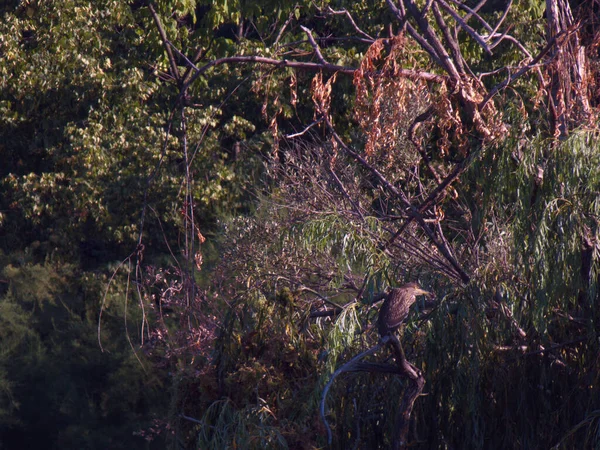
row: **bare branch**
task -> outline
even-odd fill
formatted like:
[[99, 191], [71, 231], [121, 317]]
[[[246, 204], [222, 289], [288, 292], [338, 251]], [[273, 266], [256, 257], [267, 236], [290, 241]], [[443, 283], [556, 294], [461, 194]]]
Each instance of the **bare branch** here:
[[341, 191], [343, 195], [351, 205], [356, 214], [364, 221], [365, 219], [360, 209], [358, 204], [353, 200], [346, 190], [342, 182], [337, 175], [331, 168], [327, 168], [328, 173], [329, 172], [335, 183]]
[[381, 348], [381, 343], [379, 343], [362, 353], [356, 356], [335, 371], [326, 385], [323, 391], [320, 407], [320, 412], [321, 418], [326, 428], [328, 437], [328, 443], [332, 444], [332, 432], [327, 420], [325, 410], [325, 406], [327, 395], [335, 379], [341, 374], [348, 371], [362, 359], [369, 355], [374, 353]]
[[427, 2], [423, 9], [422, 9], [420, 14], [423, 16], [424, 16], [428, 13], [431, 8], [433, 4], [434, 0], [427, 0]]
[[391, 183], [374, 167], [370, 164], [359, 154], [348, 146], [344, 142], [334, 129], [328, 117], [324, 113], [323, 117], [328, 128], [337, 143], [351, 156], [365, 168], [375, 175], [382, 185], [404, 204], [410, 215], [415, 218], [427, 236], [440, 252], [459, 274], [461, 279], [464, 283], [468, 283], [470, 278], [452, 255], [448, 248], [437, 240], [434, 233], [424, 219], [420, 211], [411, 203], [403, 192], [399, 190]]
[[439, 66], [443, 67], [442, 58], [438, 55], [436, 51], [423, 36], [421, 36], [411, 24], [407, 22], [407, 18], [403, 3], [400, 1], [400, 8], [394, 4], [393, 0], [386, 0], [387, 5], [399, 21], [401, 29], [405, 27], [412, 38], [416, 40], [418, 44], [422, 47]]
[[516, 47], [530, 59], [534, 58], [529, 51], [514, 37], [505, 33], [501, 35], [500, 34], [490, 35], [490, 38], [498, 37], [498, 39], [491, 44], [489, 48], [495, 48], [498, 44], [504, 40], [507, 40], [515, 44]]
[[204, 422], [194, 418], [187, 416], [183, 414], [180, 414], [179, 417], [180, 417], [191, 422], [199, 424], [204, 424]]
[[[260, 56], [236, 56], [220, 58], [209, 62], [204, 65], [199, 67], [190, 60], [168, 41], [166, 42], [184, 59], [188, 66], [194, 69], [195, 73], [189, 80], [185, 82], [181, 90], [182, 96], [185, 92], [194, 82], [197, 78], [210, 69], [217, 66], [225, 64], [263, 64], [270, 65], [280, 68], [291, 68], [316, 72], [320, 71], [335, 72], [347, 75], [353, 75], [357, 69], [351, 67], [341, 66], [326, 62], [319, 51], [318, 55], [322, 61], [318, 63], [269, 58]], [[399, 69], [395, 71], [395, 75], [407, 78], [413, 80], [419, 79], [441, 83], [447, 78], [443, 76], [423, 71], [405, 69]], [[312, 42], [314, 47], [318, 48], [313, 37]]]
[[433, 4], [433, 10], [434, 16], [439, 27], [444, 37], [452, 55], [454, 61], [458, 68], [461, 73], [465, 73], [465, 66], [463, 65], [464, 59], [462, 56], [459, 45], [456, 39], [451, 35], [449, 30], [442, 16], [437, 4]]
[[288, 18], [280, 30], [273, 44], [273, 47], [277, 47], [278, 44], [285, 30], [294, 18], [294, 13], [293, 11], [289, 14]]
[[[434, 54], [441, 63], [441, 65], [452, 78], [456, 80], [460, 80], [460, 74], [453, 62], [451, 58], [433, 29], [425, 17], [421, 14], [413, 0], [404, 0], [404, 3], [408, 11], [414, 18], [426, 41], [433, 47]], [[393, 2], [391, 0], [387, 0], [388, 5]]]
[[324, 310], [312, 311], [309, 315], [310, 318], [325, 317], [329, 317], [334, 316], [339, 314], [344, 310], [336, 309], [326, 309]]
[[[521, 355], [515, 356], [506, 360], [506, 362], [510, 362], [516, 360], [520, 358], [551, 352], [555, 350], [570, 346], [571, 345], [587, 341], [589, 337], [580, 337], [558, 344], [554, 344], [547, 348], [545, 348], [542, 346], [537, 350], [528, 352]], [[515, 347], [497, 347], [494, 349], [501, 351], [511, 350], [524, 351], [529, 347], [523, 346], [517, 346]]]
[[334, 10], [329, 6], [327, 6], [327, 10], [326, 11], [334, 15], [346, 15], [352, 25], [357, 33], [368, 39], [373, 42], [375, 39], [365, 32], [358, 27], [358, 26], [350, 14], [346, 9], [338, 10]]
[[[306, 286], [302, 285], [298, 290], [299, 292], [306, 291], [312, 293], [324, 302], [336, 308], [336, 309], [343, 310], [343, 307], [335, 302], [324, 296], [318, 292]], [[281, 278], [285, 278], [283, 277], [278, 277]], [[287, 280], [290, 281], [292, 280]]]
[[323, 64], [328, 64], [324, 58], [317, 43], [315, 41], [311, 31], [307, 28], [303, 26], [299, 27], [305, 32], [310, 43], [314, 50], [318, 60]]
[[477, 107], [481, 111], [492, 98], [501, 90], [507, 87], [511, 83], [522, 76], [537, 65], [537, 64], [552, 48], [556, 43], [558, 39], [575, 32], [577, 30], [565, 30], [549, 40], [547, 44], [531, 62], [522, 68], [516, 73], [494, 87]]
[[487, 44], [477, 32], [465, 22], [461, 16], [451, 7], [443, 0], [436, 0], [442, 7], [445, 10], [453, 17], [463, 30], [465, 30], [468, 34], [472, 36], [475, 41], [490, 55], [493, 55]]
[[300, 132], [292, 134], [291, 134], [284, 136], [289, 139], [295, 138], [299, 137], [303, 135], [307, 132], [314, 126], [322, 122], [324, 120], [322, 119], [318, 119], [313, 122], [307, 126]]
[[[195, 62], [201, 59], [206, 55], [210, 48], [210, 44], [205, 48], [199, 48], [191, 61]], [[188, 66], [182, 77], [182, 79], [184, 82], [188, 80], [193, 70], [192, 66], [188, 64]], [[178, 54], [183, 55], [172, 45], [169, 41], [169, 45], [176, 50]], [[186, 63], [189, 58], [185, 57]]]
[[505, 10], [502, 16], [498, 22], [495, 27], [492, 31], [492, 34], [496, 33], [504, 21], [508, 14], [510, 8], [512, 4], [512, 0], [509, 0]]
[[512, 0], [509, 0], [507, 5], [502, 16], [494, 28], [484, 19], [477, 13], [478, 9], [479, 9], [485, 4], [487, 0], [484, 0], [478, 4], [474, 9], [470, 8], [463, 3], [457, 0], [451, 0], [449, 1], [458, 7], [469, 13], [461, 19], [465, 22], [469, 20], [471, 16], [475, 17], [483, 26], [487, 30], [492, 34], [496, 33], [499, 28], [504, 21], [508, 14], [510, 8], [512, 4]]
[[349, 75], [353, 75], [356, 69], [327, 63], [302, 62], [289, 60], [281, 60], [259, 56], [233, 56], [221, 58], [211, 61], [201, 67], [191, 66], [197, 71], [194, 75], [183, 87], [182, 92], [186, 90], [200, 76], [208, 70], [213, 67], [225, 64], [248, 64], [250, 63], [271, 65], [280, 68], [293, 68], [311, 71], [320, 71], [337, 72]]
[[160, 19], [153, 6], [151, 2], [147, 5], [149, 9], [159, 32], [164, 47], [167, 54], [170, 66], [171, 76], [175, 78], [179, 82], [181, 78], [177, 64], [170, 47], [168, 39], [165, 31], [161, 23]]

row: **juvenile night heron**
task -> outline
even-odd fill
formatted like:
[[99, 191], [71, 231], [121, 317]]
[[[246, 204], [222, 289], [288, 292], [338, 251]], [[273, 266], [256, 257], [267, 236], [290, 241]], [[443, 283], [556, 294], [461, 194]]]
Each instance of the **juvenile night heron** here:
[[378, 330], [381, 337], [392, 334], [395, 330], [399, 328], [402, 323], [408, 316], [410, 306], [416, 301], [416, 296], [423, 295], [431, 296], [432, 294], [420, 288], [417, 283], [411, 282], [399, 288], [392, 289], [385, 299], [379, 313], [378, 322]]

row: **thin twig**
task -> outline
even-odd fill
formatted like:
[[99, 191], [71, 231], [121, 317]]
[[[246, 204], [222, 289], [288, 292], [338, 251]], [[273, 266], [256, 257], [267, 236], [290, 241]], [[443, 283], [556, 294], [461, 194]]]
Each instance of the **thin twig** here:
[[376, 40], [371, 36], [359, 28], [349, 12], [345, 9], [339, 10], [335, 10], [328, 6], [327, 8], [327, 12], [334, 15], [346, 15], [356, 32], [373, 42]]
[[286, 28], [291, 22], [294, 18], [294, 11], [293, 11], [289, 14], [288, 18], [280, 30], [273, 44], [273, 47], [277, 47], [280, 40]]
[[300, 132], [292, 134], [286, 135], [285, 137], [289, 139], [295, 138], [299, 137], [303, 135], [307, 132], [314, 126], [322, 122], [323, 120], [324, 119], [320, 118], [311, 123]]
[[539, 53], [531, 62], [522, 68], [516, 73], [494, 87], [477, 107], [481, 111], [486, 105], [498, 92], [506, 87], [511, 83], [522, 76], [534, 67], [537, 67], [537, 63], [548, 53], [556, 43], [558, 39], [577, 31], [578, 30], [566, 30], [554, 36]]

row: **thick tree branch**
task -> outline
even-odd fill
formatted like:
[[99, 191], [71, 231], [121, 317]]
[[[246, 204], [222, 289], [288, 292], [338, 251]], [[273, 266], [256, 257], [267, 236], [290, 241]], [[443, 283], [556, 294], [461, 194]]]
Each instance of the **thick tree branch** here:
[[327, 431], [329, 446], [332, 442], [332, 432], [327, 420], [325, 411], [327, 394], [336, 378], [343, 373], [350, 370], [354, 366], [361, 360], [377, 351], [381, 348], [381, 343], [379, 343], [362, 353], [356, 356], [348, 362], [343, 365], [334, 372], [323, 390], [320, 406], [320, 414]]
[[463, 63], [464, 59], [461, 53], [459, 45], [456, 39], [451, 35], [450, 31], [447, 26], [437, 5], [438, 4], [433, 4], [433, 12], [436, 22], [442, 33], [449, 49], [453, 59], [458, 69], [461, 73], [465, 73], [465, 67]]
[[[435, 53], [434, 54], [439, 60], [443, 68], [451, 77], [457, 81], [461, 78], [460, 74], [451, 58], [433, 29], [427, 20], [418, 9], [413, 0], [404, 0], [403, 2], [407, 9], [408, 13], [412, 15], [427, 42], [431, 45]], [[388, 0], [388, 4], [392, 3]]]
[[390, 343], [395, 353], [398, 364], [404, 373], [410, 380], [409, 386], [404, 393], [396, 421], [396, 430], [393, 442], [392, 448], [396, 450], [407, 448], [407, 439], [409, 426], [413, 408], [416, 400], [422, 392], [425, 384], [425, 379], [419, 369], [406, 360], [402, 346], [396, 335], [391, 335]]
[[388, 6], [400, 23], [400, 29], [406, 28], [410, 36], [428, 53], [435, 63], [444, 68], [442, 61], [434, 49], [424, 37], [420, 35], [417, 31], [407, 20], [407, 18], [403, 3], [401, 1], [398, 8], [394, 3], [393, 0], [385, 0]]

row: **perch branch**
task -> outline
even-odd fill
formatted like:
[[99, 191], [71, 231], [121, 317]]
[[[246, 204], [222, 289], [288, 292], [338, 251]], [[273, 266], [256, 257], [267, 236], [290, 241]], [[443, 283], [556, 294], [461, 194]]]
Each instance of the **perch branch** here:
[[329, 446], [332, 442], [332, 431], [327, 421], [325, 413], [326, 399], [328, 392], [332, 385], [334, 380], [341, 374], [348, 371], [362, 359], [378, 351], [381, 347], [381, 343], [379, 343], [364, 352], [361, 353], [339, 368], [334, 372], [324, 389], [320, 405], [320, 414], [327, 431]]

